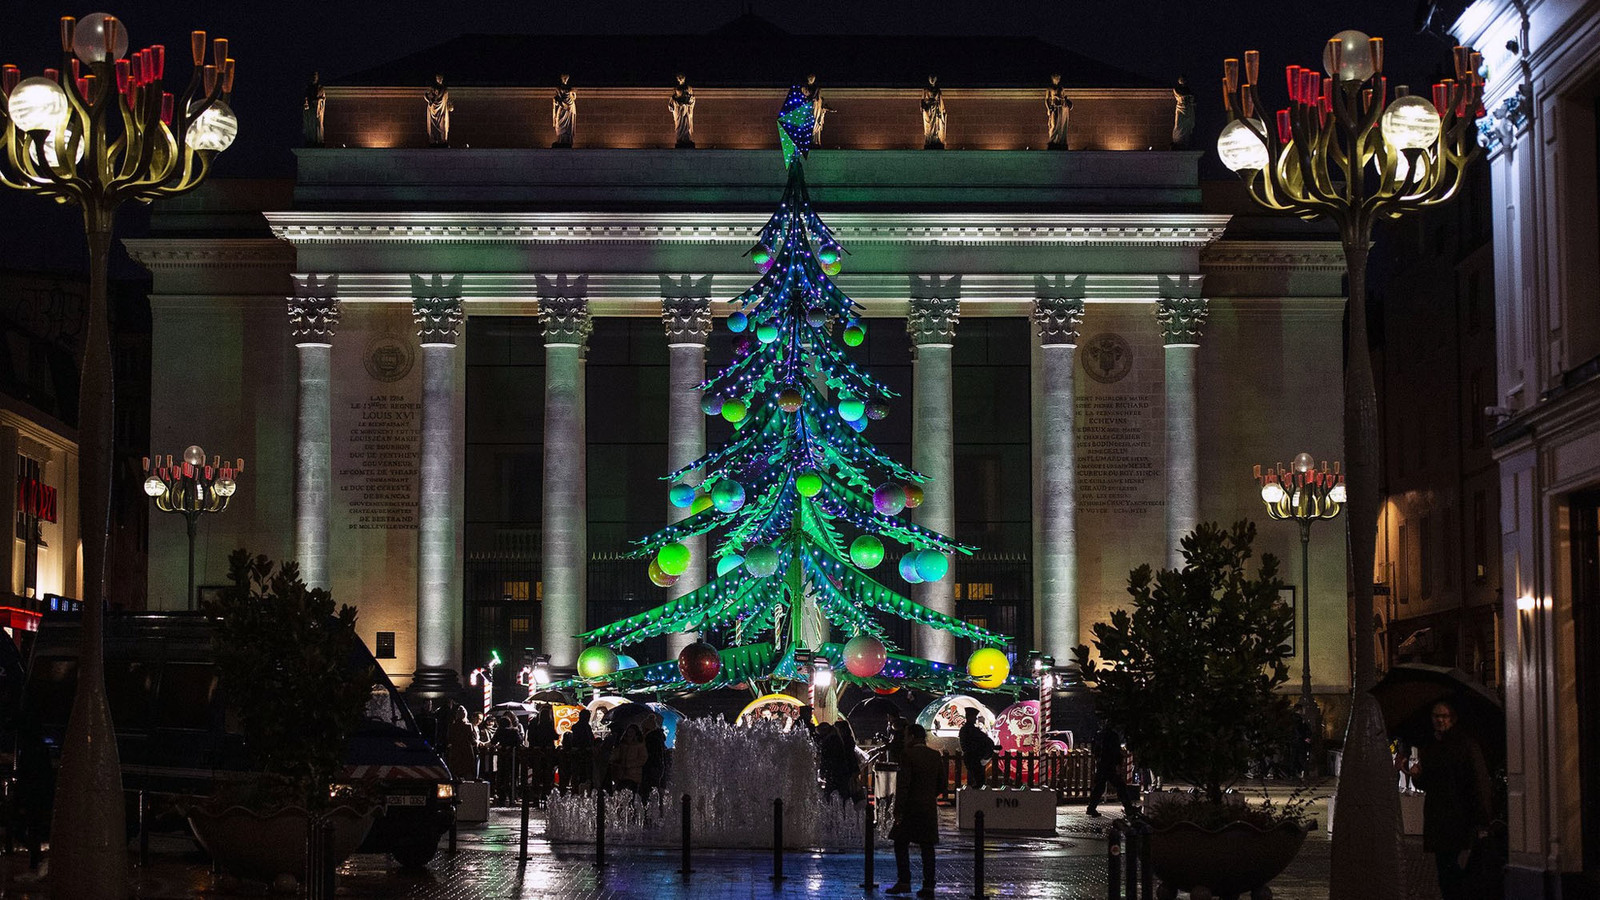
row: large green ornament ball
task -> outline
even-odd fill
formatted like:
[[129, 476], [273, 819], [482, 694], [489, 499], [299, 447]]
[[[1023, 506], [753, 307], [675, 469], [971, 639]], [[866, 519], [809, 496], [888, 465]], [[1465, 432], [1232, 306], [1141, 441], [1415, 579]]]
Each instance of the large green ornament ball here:
[[917, 552], [915, 564], [917, 572], [923, 581], [928, 582], [937, 581], [945, 576], [948, 570], [949, 564], [948, 558], [938, 550], [927, 549]]
[[884, 546], [882, 542], [877, 536], [868, 534], [857, 537], [850, 546], [850, 555], [852, 563], [859, 569], [868, 570], [876, 567], [884, 559]]
[[860, 420], [865, 414], [865, 402], [855, 398], [848, 398], [840, 401], [838, 405], [838, 413], [845, 422], [854, 422]]
[[723, 402], [720, 412], [723, 418], [730, 423], [737, 424], [745, 419], [748, 409], [743, 400], [731, 399]]
[[592, 646], [581, 652], [577, 661], [577, 670], [581, 677], [593, 679], [606, 677], [616, 672], [619, 666], [619, 657], [611, 648], [602, 646]]
[[859, 346], [864, 342], [865, 334], [865, 329], [859, 325], [852, 325], [845, 328], [842, 333], [842, 339], [845, 344], [852, 347]]
[[669, 587], [676, 583], [680, 576], [667, 574], [661, 569], [658, 561], [652, 560], [648, 568], [649, 577], [653, 584], [659, 587]]
[[795, 483], [797, 492], [805, 497], [812, 497], [820, 493], [824, 485], [821, 475], [816, 472], [805, 472], [797, 477]]
[[723, 513], [733, 513], [742, 507], [745, 502], [745, 490], [739, 483], [727, 478], [723, 478], [716, 483], [712, 490], [712, 498], [714, 506]]
[[778, 555], [775, 549], [769, 546], [758, 546], [750, 550], [745, 559], [745, 566], [752, 575], [763, 578], [768, 577], [776, 573], [778, 566]]
[[775, 324], [769, 323], [761, 323], [756, 330], [756, 334], [759, 341], [764, 344], [771, 343], [777, 340], [779, 333], [779, 329]]
[[691, 514], [697, 514], [713, 506], [713, 499], [707, 494], [702, 493], [697, 495], [694, 499], [690, 507]]
[[675, 576], [683, 574], [690, 562], [691, 554], [687, 546], [679, 542], [672, 542], [661, 547], [656, 556], [656, 562], [664, 573]]

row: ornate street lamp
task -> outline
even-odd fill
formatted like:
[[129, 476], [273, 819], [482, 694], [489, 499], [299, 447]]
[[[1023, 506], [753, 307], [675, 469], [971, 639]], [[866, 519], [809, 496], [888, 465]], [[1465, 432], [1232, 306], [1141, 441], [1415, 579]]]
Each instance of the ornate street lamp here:
[[186, 595], [186, 608], [195, 609], [195, 548], [199, 519], [203, 514], [220, 512], [225, 509], [237, 489], [237, 479], [243, 472], [245, 461], [241, 458], [227, 464], [219, 457], [214, 457], [208, 465], [204, 449], [192, 444], [184, 452], [181, 460], [175, 462], [171, 455], [156, 458], [153, 471], [150, 457], [143, 458], [143, 467], [148, 476], [143, 485], [145, 493], [153, 499], [159, 511], [180, 514], [186, 519], [188, 542], [188, 591]]
[[126, 200], [148, 201], [194, 189], [208, 175], [214, 154], [230, 146], [238, 125], [226, 102], [232, 91], [234, 64], [224, 38], [209, 42], [203, 30], [190, 35], [194, 73], [178, 98], [164, 90], [165, 48], [156, 44], [128, 56], [128, 32], [117, 18], [97, 12], [80, 20], [60, 19], [61, 67], [25, 80], [15, 65], [0, 70], [0, 184], [82, 208], [90, 256], [87, 322], [79, 399], [79, 491], [83, 545], [83, 631], [77, 690], [64, 742], [52, 842], [52, 892], [59, 897], [122, 896], [127, 882], [121, 779], [104, 687], [103, 618], [112, 475], [113, 386], [106, 293], [107, 269], [115, 210]]
[[1377, 531], [1379, 426], [1366, 323], [1366, 269], [1372, 223], [1443, 203], [1457, 192], [1477, 151], [1474, 119], [1482, 114], [1481, 56], [1465, 47], [1454, 48], [1455, 77], [1432, 85], [1431, 101], [1397, 86], [1392, 100], [1384, 73], [1383, 41], [1356, 31], [1343, 31], [1327, 42], [1323, 56], [1325, 74], [1292, 65], [1286, 71], [1290, 104], [1263, 122], [1257, 50], [1224, 62], [1223, 88], [1230, 120], [1217, 139], [1223, 164], [1239, 174], [1251, 198], [1263, 208], [1311, 220], [1325, 218], [1337, 224], [1346, 260], [1348, 279], [1348, 354], [1344, 379], [1345, 448], [1348, 458], [1351, 557], [1354, 567], [1355, 685], [1335, 817], [1331, 895], [1336, 900], [1395, 893], [1400, 882], [1397, 802], [1381, 712], [1369, 692], [1376, 680], [1371, 570]]
[[1254, 468], [1254, 475], [1260, 484], [1261, 497], [1271, 518], [1278, 520], [1293, 520], [1299, 525], [1302, 553], [1301, 592], [1301, 627], [1296, 649], [1302, 660], [1302, 687], [1299, 710], [1312, 738], [1307, 774], [1320, 776], [1320, 761], [1323, 750], [1321, 712], [1312, 695], [1309, 646], [1309, 549], [1311, 526], [1317, 520], [1332, 520], [1338, 516], [1346, 500], [1346, 488], [1337, 461], [1330, 470], [1325, 460], [1319, 470], [1312, 455], [1301, 451], [1286, 470], [1281, 463], [1264, 470], [1259, 465]]

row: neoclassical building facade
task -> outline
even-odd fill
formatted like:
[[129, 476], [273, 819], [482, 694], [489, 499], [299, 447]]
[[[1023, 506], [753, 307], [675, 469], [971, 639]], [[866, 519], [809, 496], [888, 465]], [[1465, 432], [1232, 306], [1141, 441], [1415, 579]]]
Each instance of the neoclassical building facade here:
[[[667, 590], [651, 586], [626, 543], [676, 516], [658, 477], [718, 444], [727, 426], [702, 412], [698, 381], [731, 358], [727, 302], [759, 275], [744, 256], [783, 189], [774, 118], [784, 82], [698, 86], [696, 149], [673, 149], [667, 90], [627, 82], [580, 88], [574, 145], [553, 149], [542, 109], [556, 88], [462, 82], [450, 147], [428, 147], [421, 93], [392, 74], [329, 86], [324, 145], [300, 150], [293, 192], [216, 188], [162, 209], [150, 237], [127, 243], [153, 275], [155, 441], [196, 442], [261, 461], [226, 516], [207, 523], [202, 583], [217, 581], [227, 549], [237, 545], [297, 560], [307, 579], [360, 606], [360, 629], [392, 675], [421, 689], [445, 689], [489, 656], [537, 652], [570, 667], [584, 627], [659, 604], [704, 582], [702, 566]], [[1061, 662], [1123, 598], [1130, 568], [1175, 560], [1179, 537], [1201, 520], [1265, 519], [1250, 468], [1307, 450], [1338, 459], [1343, 266], [1336, 243], [1293, 228], [1234, 218], [1227, 189], [1209, 201], [1198, 179], [1198, 152], [1171, 149], [1172, 90], [1140, 84], [1078, 87], [1068, 151], [1043, 150], [1044, 76], [999, 66], [990, 84], [949, 86], [946, 150], [922, 150], [916, 80], [893, 86], [832, 74], [826, 133], [806, 164], [814, 204], [849, 253], [837, 283], [864, 307], [868, 340], [853, 352], [903, 397], [867, 437], [932, 478], [915, 520], [981, 548], [939, 581], [915, 587], [918, 602], [1015, 634], [1018, 653], [1038, 648]], [[1332, 529], [1313, 546], [1311, 635], [1298, 636], [1321, 694], [1340, 695], [1349, 683], [1344, 543]], [[181, 606], [181, 535], [152, 529], [150, 596]], [[936, 634], [904, 633], [900, 642], [930, 657], [957, 661], [965, 649]], [[1263, 524], [1259, 548], [1282, 556], [1299, 550], [1291, 531]], [[210, 389], [184, 390], [199, 369]]]

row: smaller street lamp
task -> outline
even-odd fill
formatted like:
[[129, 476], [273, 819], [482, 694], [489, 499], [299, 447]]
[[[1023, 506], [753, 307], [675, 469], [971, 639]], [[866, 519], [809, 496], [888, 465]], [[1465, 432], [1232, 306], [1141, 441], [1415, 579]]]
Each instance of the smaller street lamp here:
[[1297, 649], [1302, 661], [1302, 689], [1298, 709], [1312, 736], [1311, 758], [1308, 763], [1308, 773], [1320, 776], [1322, 744], [1321, 711], [1312, 697], [1309, 646], [1309, 546], [1311, 524], [1319, 520], [1332, 520], [1338, 516], [1346, 500], [1345, 482], [1337, 460], [1331, 466], [1324, 460], [1319, 470], [1311, 454], [1301, 451], [1286, 470], [1281, 462], [1264, 470], [1260, 465], [1254, 467], [1254, 476], [1261, 485], [1260, 492], [1270, 517], [1276, 520], [1293, 520], [1299, 525], [1302, 550], [1301, 595], [1300, 602], [1302, 624]]
[[144, 457], [143, 467], [148, 476], [144, 483], [145, 493], [153, 499], [159, 511], [182, 514], [186, 520], [188, 541], [188, 585], [186, 608], [193, 609], [196, 601], [195, 576], [195, 548], [199, 518], [204, 514], [224, 511], [237, 489], [237, 478], [243, 474], [244, 460], [239, 458], [232, 462], [226, 462], [216, 456], [207, 464], [205, 451], [197, 445], [190, 445], [184, 452], [180, 461], [175, 462], [173, 456], [155, 457], [153, 468], [151, 457]]

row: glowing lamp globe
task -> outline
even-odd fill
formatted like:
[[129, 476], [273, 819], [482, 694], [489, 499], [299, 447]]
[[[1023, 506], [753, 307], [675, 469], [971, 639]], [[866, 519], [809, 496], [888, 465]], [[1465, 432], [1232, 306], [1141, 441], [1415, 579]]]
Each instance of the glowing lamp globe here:
[[866, 407], [866, 412], [867, 418], [873, 421], [880, 421], [888, 417], [889, 412], [889, 408], [888, 404], [882, 401], [870, 401]]
[[1269, 482], [1261, 487], [1261, 497], [1264, 502], [1271, 505], [1275, 505], [1281, 502], [1285, 496], [1285, 492], [1281, 485], [1276, 482]]
[[669, 490], [669, 501], [675, 508], [689, 508], [694, 501], [696, 490], [694, 486], [683, 483], [679, 483], [672, 486]]
[[746, 314], [742, 312], [734, 312], [728, 317], [727, 326], [730, 332], [737, 333], [745, 331], [748, 326], [748, 318]]
[[827, 323], [827, 314], [823, 309], [817, 308], [813, 308], [807, 311], [806, 317], [807, 325], [815, 329], [820, 329]]
[[228, 149], [235, 140], [238, 130], [238, 121], [232, 110], [225, 102], [218, 100], [198, 115], [190, 124], [187, 134], [187, 141], [193, 149], [203, 151], [222, 151]]
[[865, 329], [859, 325], [850, 325], [843, 330], [842, 335], [842, 339], [845, 344], [852, 347], [859, 346], [864, 342], [865, 334]]
[[797, 412], [803, 404], [803, 397], [799, 390], [789, 388], [780, 392], [777, 397], [777, 402], [781, 410], [788, 413]]
[[720, 577], [738, 568], [744, 564], [744, 557], [737, 554], [730, 553], [720, 558], [717, 563], [717, 577]]
[[192, 466], [200, 467], [204, 465], [206, 460], [205, 450], [197, 445], [192, 445], [185, 449], [182, 457], [184, 462]]
[[759, 341], [764, 344], [769, 344], [777, 340], [779, 333], [779, 329], [777, 325], [770, 323], [761, 323], [756, 330], [756, 334]]
[[977, 686], [987, 689], [994, 689], [1000, 687], [1009, 675], [1010, 662], [1002, 651], [993, 647], [984, 647], [976, 651], [968, 658], [967, 671]]
[[758, 245], [751, 251], [750, 256], [752, 263], [759, 267], [766, 268], [772, 261], [773, 255], [770, 249], [763, 245]]
[[713, 504], [721, 513], [733, 513], [744, 505], [746, 497], [744, 488], [738, 482], [725, 478], [718, 481], [711, 493]]
[[661, 568], [658, 561], [652, 560], [648, 568], [649, 577], [653, 584], [659, 587], [669, 587], [676, 583], [680, 576], [667, 574]]
[[881, 514], [887, 516], [897, 515], [905, 508], [905, 493], [903, 488], [899, 483], [889, 482], [878, 487], [873, 494], [873, 501], [874, 509]]
[[881, 641], [870, 635], [857, 635], [844, 644], [843, 653], [846, 670], [858, 678], [872, 678], [881, 673], [887, 661], [887, 650]]
[[725, 401], [722, 405], [720, 412], [723, 418], [730, 423], [736, 424], [745, 419], [748, 409], [745, 403], [740, 400], [735, 399]]
[[856, 538], [852, 543], [849, 550], [851, 561], [858, 568], [865, 570], [875, 568], [884, 558], [884, 546], [881, 539], [874, 535], [863, 535]]
[[812, 497], [820, 493], [823, 487], [823, 480], [820, 474], [813, 472], [806, 472], [797, 477], [795, 484], [797, 492], [805, 497]]
[[656, 562], [664, 573], [675, 576], [681, 575], [688, 567], [691, 557], [691, 552], [687, 546], [679, 542], [671, 542], [661, 547], [658, 551], [656, 557]]
[[83, 17], [77, 22], [72, 35], [72, 49], [84, 63], [94, 63], [107, 60], [106, 33], [109, 24], [112, 34], [112, 44], [109, 58], [113, 60], [120, 59], [126, 55], [129, 41], [127, 31], [120, 20], [105, 13], [96, 12]]
[[617, 672], [619, 663], [618, 655], [611, 648], [602, 646], [592, 646], [581, 652], [577, 661], [577, 670], [581, 677], [591, 679], [603, 678]]
[[234, 479], [227, 477], [221, 477], [216, 480], [213, 485], [213, 490], [219, 497], [228, 498], [235, 494], [237, 489], [237, 484]]
[[916, 558], [916, 566], [918, 574], [925, 582], [937, 581], [947, 574], [949, 566], [949, 560], [943, 553], [937, 550], [927, 549], [918, 552]]
[[1307, 452], [1302, 451], [1295, 456], [1291, 463], [1291, 467], [1295, 472], [1303, 474], [1307, 473], [1313, 470], [1315, 466], [1315, 460], [1313, 456]]
[[721, 413], [724, 403], [721, 397], [714, 395], [707, 395], [702, 399], [701, 406], [704, 413], [709, 416], [715, 416]]
[[683, 648], [678, 657], [679, 672], [686, 681], [693, 684], [707, 684], [717, 676], [721, 668], [720, 654], [714, 647], [704, 642], [695, 642]]
[[918, 584], [924, 582], [917, 569], [917, 551], [911, 551], [902, 556], [898, 564], [899, 572], [903, 580], [911, 584]]
[[8, 113], [18, 129], [25, 132], [34, 131], [53, 132], [68, 118], [69, 102], [65, 91], [52, 80], [41, 77], [33, 77], [20, 81], [10, 94], [7, 104]]
[[1223, 164], [1232, 171], [1260, 171], [1269, 164], [1268, 150], [1261, 137], [1251, 127], [1265, 134], [1265, 125], [1258, 119], [1237, 119], [1225, 125], [1218, 137], [1217, 150]]
[[1416, 94], [1394, 99], [1389, 105], [1381, 118], [1381, 131], [1385, 142], [1397, 150], [1426, 150], [1436, 145], [1441, 129], [1440, 114], [1430, 101]]
[[[1325, 47], [1323, 57], [1324, 71], [1330, 76], [1342, 81], [1363, 81], [1373, 76], [1374, 68], [1368, 34], [1353, 29], [1338, 32]], [[1335, 64], [1335, 52], [1331, 41], [1337, 41], [1339, 49], [1336, 69]]]
[[696, 496], [690, 507], [691, 514], [697, 514], [713, 506], [712, 498], [708, 494], [701, 493]]
[[907, 484], [904, 488], [906, 509], [913, 509], [922, 505], [924, 498], [924, 491], [919, 485], [913, 484]]
[[750, 550], [745, 559], [745, 567], [752, 575], [762, 578], [768, 577], [776, 573], [779, 561], [777, 552], [771, 546], [758, 546]]
[[144, 492], [151, 497], [156, 497], [165, 492], [166, 488], [165, 484], [159, 476], [152, 474], [147, 478], [143, 484]]

